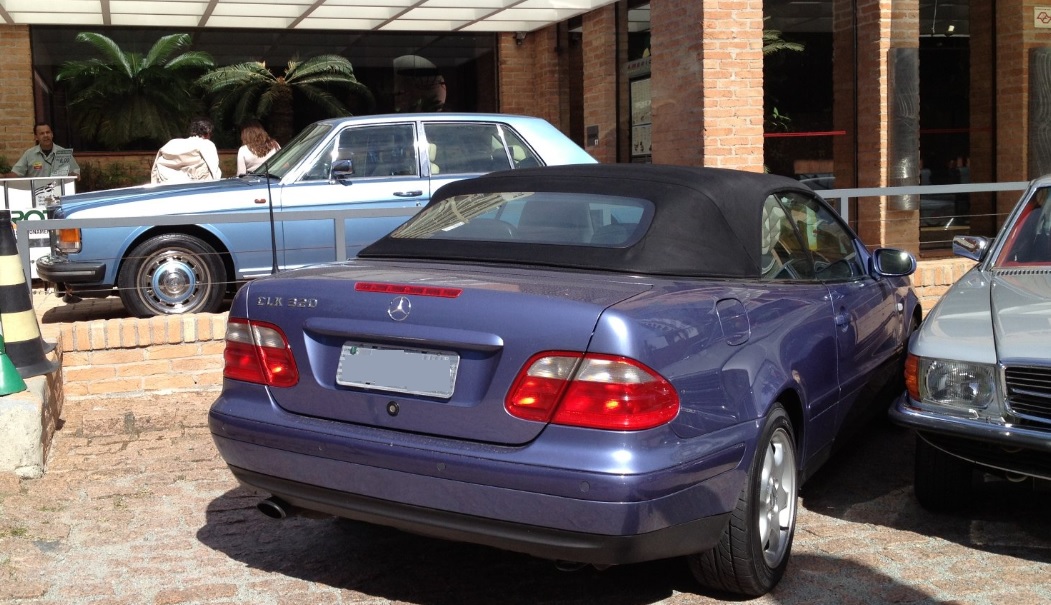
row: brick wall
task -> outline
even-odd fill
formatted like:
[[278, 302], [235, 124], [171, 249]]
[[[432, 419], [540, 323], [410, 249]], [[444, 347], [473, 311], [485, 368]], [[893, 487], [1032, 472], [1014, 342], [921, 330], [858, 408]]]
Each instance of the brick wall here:
[[729, 0], [717, 1], [672, 0], [651, 5], [652, 93], [653, 132], [652, 141], [654, 162], [698, 166], [702, 165], [763, 171], [763, 145], [762, 2], [758, 0]]
[[619, 92], [618, 88], [617, 33], [617, 5], [608, 5], [584, 15], [583, 20], [582, 49], [584, 73], [583, 111], [585, 128], [598, 127], [598, 141], [586, 140], [585, 149], [600, 162], [612, 163], [617, 161], [618, 139], [617, 101]]
[[[997, 102], [994, 67], [994, 8], [992, 2], [973, 2], [970, 6], [970, 78], [969, 115], [970, 123], [969, 146], [970, 150], [969, 161], [970, 178], [973, 183], [995, 182], [994, 167], [994, 107]], [[994, 234], [998, 227], [995, 212], [995, 196], [990, 193], [970, 193], [971, 232], [977, 234]], [[1017, 193], [1012, 192], [1012, 204], [1017, 201]]]
[[62, 363], [61, 380], [65, 401], [102, 397], [140, 397], [153, 393], [174, 393], [219, 390], [222, 380], [222, 355], [227, 314], [200, 314], [191, 316], [117, 319], [61, 324], [44, 324], [41, 331], [46, 340], [60, 343]]
[[[1028, 76], [1030, 49], [1039, 46], [1051, 46], [1051, 29], [1036, 29], [1034, 22], [1034, 9], [1038, 6], [1048, 6], [1047, 2], [1036, 0], [1001, 0], [995, 3], [996, 35], [996, 122], [998, 127], [996, 134], [997, 153], [996, 158], [996, 181], [1021, 181], [1041, 176], [1028, 174], [1028, 142], [1029, 130], [1028, 101], [1029, 95]], [[996, 205], [999, 213], [1007, 213], [1018, 199], [1010, 195], [999, 194]]]
[[964, 258], [953, 257], [952, 258], [924, 261], [920, 261], [916, 272], [911, 278], [925, 316], [929, 312], [951, 285], [957, 281], [969, 270], [975, 266], [975, 262]]
[[29, 33], [29, 27], [25, 25], [0, 25], [0, 55], [4, 59], [0, 63], [0, 82], [5, 83], [0, 88], [0, 156], [10, 164], [14, 164], [25, 150], [34, 145], [33, 127], [35, 121], [32, 79], [32, 60]]

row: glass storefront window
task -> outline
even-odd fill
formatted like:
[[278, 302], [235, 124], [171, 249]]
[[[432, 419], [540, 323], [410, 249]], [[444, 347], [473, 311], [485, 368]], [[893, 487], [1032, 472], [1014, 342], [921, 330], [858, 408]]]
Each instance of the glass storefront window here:
[[[69, 118], [63, 87], [55, 85], [54, 76], [66, 61], [87, 58], [94, 52], [90, 45], [74, 41], [81, 31], [97, 32], [114, 40], [124, 52], [146, 53], [160, 37], [174, 33], [190, 33], [194, 39], [190, 50], [208, 52], [218, 66], [261, 60], [280, 76], [289, 61], [327, 54], [343, 55], [352, 63], [357, 80], [368, 87], [375, 98], [375, 106], [368, 114], [415, 110], [432, 111], [440, 109], [433, 99], [441, 99], [444, 111], [497, 112], [495, 34], [353, 32], [341, 31], [257, 30], [206, 28], [187, 31], [152, 28], [33, 26], [31, 32], [35, 88], [38, 110], [53, 124], [57, 140], [80, 151], [101, 151], [96, 142], [76, 131]], [[310, 103], [297, 103], [295, 120], [297, 131], [323, 116]], [[240, 143], [231, 124], [225, 132], [216, 133], [221, 148], [237, 147]], [[351, 106], [352, 113], [367, 113], [361, 106]]]

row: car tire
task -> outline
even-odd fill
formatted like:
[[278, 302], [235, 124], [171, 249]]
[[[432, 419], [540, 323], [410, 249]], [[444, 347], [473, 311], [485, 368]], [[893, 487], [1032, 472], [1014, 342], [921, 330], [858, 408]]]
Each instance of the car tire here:
[[220, 308], [225, 294], [227, 277], [223, 262], [215, 250], [199, 238], [183, 234], [167, 234], [151, 238], [136, 246], [126, 258], [118, 276], [119, 295], [128, 312], [139, 317], [215, 312]]
[[934, 446], [921, 436], [917, 434], [916, 439], [914, 490], [918, 502], [926, 509], [936, 512], [944, 512], [958, 510], [966, 504], [972, 485], [975, 467], [969, 462], [952, 455]]
[[709, 551], [690, 556], [687, 561], [694, 577], [702, 584], [713, 589], [751, 596], [760, 596], [770, 591], [779, 581], [787, 567], [795, 528], [799, 478], [794, 430], [787, 413], [778, 403], [767, 414], [747, 480], [736, 507], [717, 545]]

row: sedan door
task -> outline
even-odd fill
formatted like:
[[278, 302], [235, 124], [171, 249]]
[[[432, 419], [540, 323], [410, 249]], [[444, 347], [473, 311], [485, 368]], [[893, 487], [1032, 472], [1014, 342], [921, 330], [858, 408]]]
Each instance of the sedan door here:
[[[349, 126], [338, 132], [330, 151], [323, 152], [297, 182], [282, 188], [280, 208], [284, 211], [322, 209], [394, 210], [420, 208], [429, 200], [431, 188], [421, 166], [414, 122]], [[284, 223], [279, 246], [283, 252], [282, 267], [289, 268], [338, 260], [335, 255], [333, 222], [329, 220], [295, 221]], [[410, 216], [404, 213], [399, 216], [350, 218], [345, 221], [348, 257], [353, 257], [361, 248], [397, 227]]]
[[435, 121], [423, 123], [423, 128], [428, 153], [431, 193], [446, 183], [495, 171], [542, 165], [540, 159], [518, 134], [505, 124], [489, 122], [462, 122]]

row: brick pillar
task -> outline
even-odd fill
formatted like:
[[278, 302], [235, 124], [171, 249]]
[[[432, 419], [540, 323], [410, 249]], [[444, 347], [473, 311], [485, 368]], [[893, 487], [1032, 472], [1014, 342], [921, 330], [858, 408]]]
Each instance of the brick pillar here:
[[651, 4], [652, 95], [653, 129], [653, 162], [699, 166], [703, 165], [759, 171], [763, 171], [763, 89], [762, 56], [763, 4], [761, 0], [668, 0]]
[[[970, 55], [969, 126], [969, 175], [972, 183], [985, 183], [994, 181], [994, 111], [997, 96], [995, 82], [994, 61], [993, 0], [971, 0], [969, 5]], [[971, 234], [993, 236], [998, 228], [995, 213], [995, 195], [988, 193], [970, 193]]]
[[855, 53], [855, 38], [853, 8], [853, 0], [834, 0], [833, 7], [833, 120], [834, 130], [845, 133], [833, 137], [833, 168], [836, 188], [857, 188], [855, 169], [857, 146], [855, 72], [857, 68]]
[[34, 105], [32, 61], [29, 32], [29, 27], [25, 25], [0, 25], [0, 54], [4, 59], [0, 63], [0, 82], [5, 83], [0, 89], [0, 105], [3, 109], [0, 113], [0, 156], [9, 164], [14, 164], [25, 150], [34, 144], [33, 126], [36, 121]]
[[[618, 160], [618, 121], [617, 102], [618, 98], [617, 23], [617, 5], [608, 5], [583, 15], [582, 49], [584, 90], [583, 94], [584, 110], [585, 149], [600, 162], [613, 163]], [[597, 141], [586, 133], [597, 129]]]
[[[1025, 181], [1040, 175], [1028, 174], [1029, 98], [1029, 57], [1031, 48], [1051, 46], [1051, 29], [1035, 28], [1035, 7], [1048, 6], [1047, 2], [1028, 0], [996, 0], [995, 4], [996, 32], [996, 168], [996, 180], [1000, 182]], [[996, 208], [999, 215], [998, 225], [1004, 216], [1017, 203], [1018, 195], [1015, 191], [998, 194]]]
[[567, 46], [566, 34], [555, 25], [524, 34], [504, 33], [498, 35], [499, 72], [498, 76], [499, 108], [500, 112], [535, 116], [545, 119], [567, 134], [569, 130], [569, 115], [568, 92], [569, 64], [568, 55], [562, 51]]
[[[856, 67], [857, 79], [857, 133], [858, 187], [879, 187], [902, 184], [892, 181], [891, 130], [895, 116], [895, 104], [904, 100], [896, 97], [892, 84], [892, 48], [916, 49], [919, 42], [919, 13], [918, 0], [859, 0], [856, 5], [857, 47]], [[919, 253], [919, 210], [896, 210], [891, 200], [883, 198], [860, 198], [857, 211], [859, 235], [871, 246], [892, 246], [906, 249], [915, 253]], [[914, 100], [918, 106], [918, 94]]]

